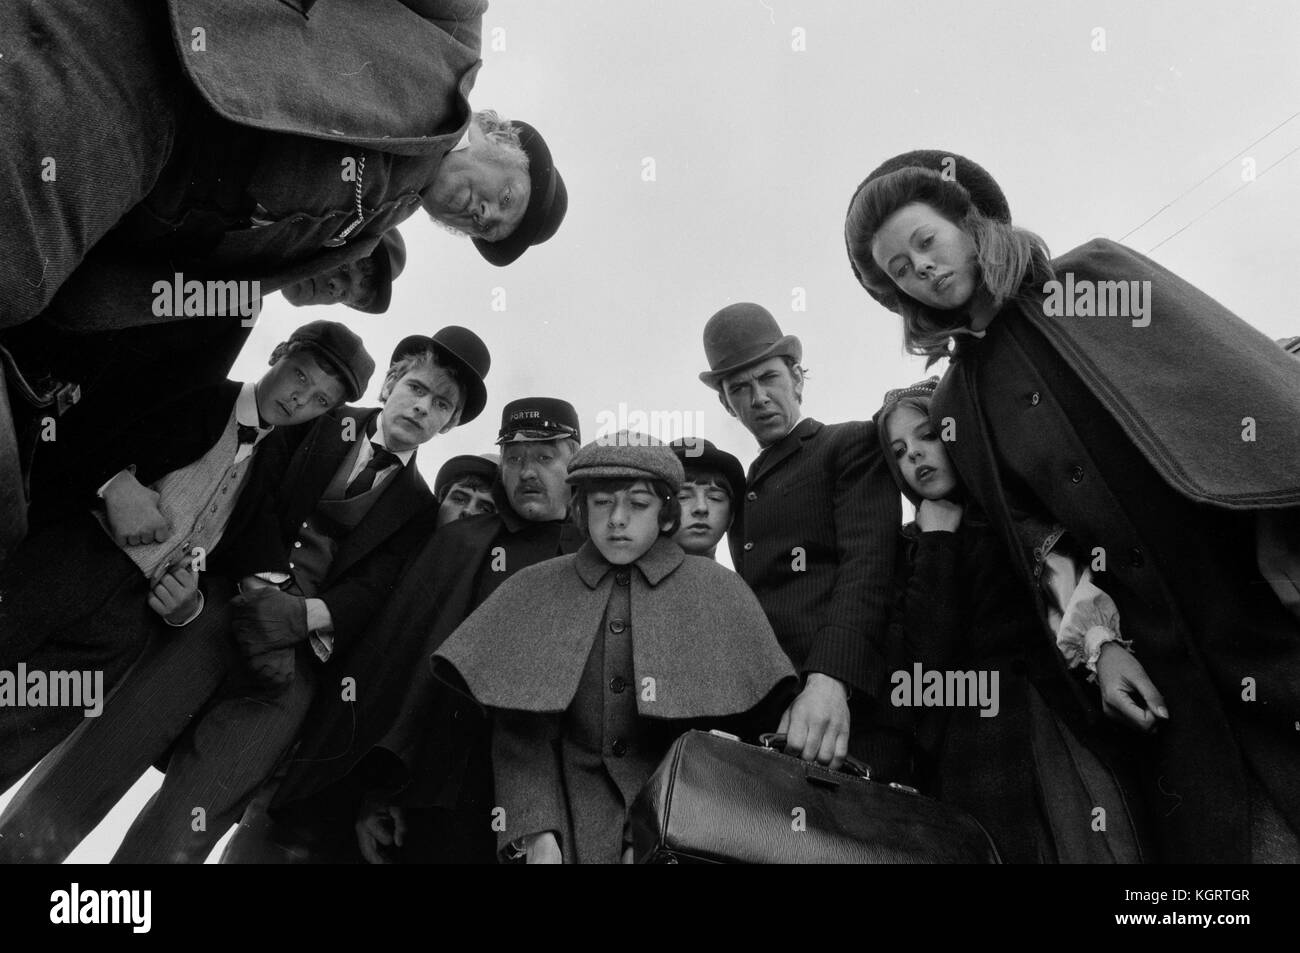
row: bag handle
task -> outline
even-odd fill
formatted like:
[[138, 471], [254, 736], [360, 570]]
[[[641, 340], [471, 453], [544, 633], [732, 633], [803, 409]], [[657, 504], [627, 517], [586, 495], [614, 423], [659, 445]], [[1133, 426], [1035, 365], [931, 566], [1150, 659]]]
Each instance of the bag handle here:
[[[868, 764], [852, 756], [846, 756], [838, 771], [848, 775], [866, 780], [871, 780], [872, 770]], [[759, 746], [780, 752], [786, 744], [788, 739], [785, 733], [770, 732], [759, 735]]]

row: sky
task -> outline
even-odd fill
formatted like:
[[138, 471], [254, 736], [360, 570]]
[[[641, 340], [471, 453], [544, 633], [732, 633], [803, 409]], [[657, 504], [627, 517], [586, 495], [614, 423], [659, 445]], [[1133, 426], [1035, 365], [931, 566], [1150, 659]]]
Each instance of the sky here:
[[[349, 322], [382, 366], [399, 338], [456, 323], [474, 329], [493, 351], [486, 410], [479, 419], [420, 448], [418, 462], [429, 483], [445, 458], [492, 450], [503, 403], [521, 396], [558, 396], [576, 404], [587, 441], [602, 422], [639, 412], [670, 422], [656, 436], [703, 435], [748, 464], [759, 448], [696, 376], [707, 368], [700, 336], [708, 316], [734, 301], [760, 302], [804, 345], [805, 413], [827, 423], [871, 417], [886, 390], [927, 377], [922, 359], [903, 354], [898, 319], [866, 296], [849, 270], [842, 238], [844, 210], [857, 183], [886, 158], [910, 149], [934, 147], [981, 163], [1004, 187], [1016, 223], [1040, 234], [1057, 255], [1098, 235], [1124, 241], [1205, 291], [1272, 338], [1300, 334], [1300, 231], [1294, 225], [1300, 202], [1300, 5], [1292, 3], [1152, 2], [881, 2], [877, 0], [494, 0], [484, 19], [484, 63], [471, 102], [541, 129], [569, 188], [569, 213], [557, 236], [504, 270], [480, 260], [470, 244], [416, 215], [401, 228], [410, 252], [387, 315], [364, 315], [337, 307], [292, 308], [277, 295], [269, 298], [231, 377], [258, 377], [273, 346], [301, 323], [323, 317]], [[73, 860], [103, 860], [159, 776], [143, 781]], [[383, 374], [377, 373], [366, 397], [375, 403]]]

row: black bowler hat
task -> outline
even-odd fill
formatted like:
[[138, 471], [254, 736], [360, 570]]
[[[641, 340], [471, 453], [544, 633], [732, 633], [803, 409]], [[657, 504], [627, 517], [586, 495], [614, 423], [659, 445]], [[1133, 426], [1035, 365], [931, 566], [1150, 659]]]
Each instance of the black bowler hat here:
[[513, 400], [503, 408], [498, 444], [521, 442], [546, 441], [569, 437], [581, 441], [577, 412], [571, 403], [560, 399], [544, 397], [532, 397]]
[[378, 314], [385, 313], [390, 305], [392, 293], [392, 284], [404, 269], [407, 254], [405, 244], [396, 227], [389, 229], [382, 237], [378, 245], [369, 257], [375, 267], [372, 278], [376, 292], [368, 306], [355, 308], [365, 313]]
[[460, 382], [466, 390], [465, 405], [458, 425], [467, 424], [480, 414], [486, 403], [486, 388], [484, 382], [490, 367], [491, 360], [487, 345], [473, 332], [461, 326], [446, 326], [430, 337], [423, 335], [411, 335], [401, 340], [393, 352], [391, 363], [395, 363], [406, 356], [434, 348], [460, 368]]
[[697, 437], [686, 437], [671, 441], [670, 446], [686, 470], [695, 469], [712, 471], [720, 474], [728, 485], [733, 503], [733, 509], [742, 505], [746, 483], [744, 469], [736, 457], [719, 449], [710, 441]]
[[504, 266], [513, 263], [531, 246], [545, 242], [556, 233], [567, 211], [567, 190], [560, 174], [554, 166], [551, 154], [540, 132], [526, 122], [515, 121], [510, 124], [519, 132], [521, 144], [529, 160], [530, 195], [528, 205], [522, 218], [515, 230], [506, 238], [492, 242], [474, 238], [474, 244], [483, 258], [493, 265]]
[[722, 381], [730, 374], [775, 356], [789, 356], [797, 362], [802, 361], [802, 345], [797, 337], [784, 334], [772, 314], [758, 304], [743, 302], [725, 307], [713, 315], [706, 324], [703, 334], [703, 342], [710, 370], [699, 374], [699, 380], [716, 390], [720, 390]]
[[290, 335], [288, 342], [306, 344], [321, 353], [334, 364], [343, 377], [347, 399], [353, 401], [358, 400], [364, 392], [375, 369], [375, 363], [366, 350], [360, 338], [343, 324], [325, 320], [317, 320], [301, 326]]
[[434, 495], [441, 500], [444, 490], [465, 477], [472, 475], [480, 476], [490, 484], [494, 482], [499, 468], [499, 456], [495, 454], [484, 454], [480, 455], [460, 455], [450, 458], [440, 467], [435, 478]]

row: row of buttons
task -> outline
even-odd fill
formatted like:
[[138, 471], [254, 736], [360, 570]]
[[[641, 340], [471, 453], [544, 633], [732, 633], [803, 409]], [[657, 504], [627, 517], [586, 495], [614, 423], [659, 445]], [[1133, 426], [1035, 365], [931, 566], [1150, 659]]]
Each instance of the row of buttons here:
[[[1145, 559], [1142, 550], [1138, 547], [1132, 547], [1129, 552], [1129, 567], [1138, 569], [1144, 565]], [[1070, 471], [1070, 478], [1073, 483], [1078, 484], [1084, 479], [1085, 471], [1082, 466], [1076, 465]], [[1041, 401], [1041, 393], [1036, 391], [1029, 396], [1029, 402], [1031, 406], [1038, 406]]]

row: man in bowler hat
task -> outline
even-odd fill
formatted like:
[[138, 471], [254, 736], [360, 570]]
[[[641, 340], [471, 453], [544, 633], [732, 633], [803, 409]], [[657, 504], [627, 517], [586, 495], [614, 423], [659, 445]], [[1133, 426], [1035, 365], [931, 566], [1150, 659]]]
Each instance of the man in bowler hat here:
[[[779, 639], [804, 681], [803, 690], [781, 720], [789, 752], [836, 767], [850, 751], [890, 774], [902, 750], [889, 737], [863, 731], [863, 719], [888, 721], [886, 646], [895, 542], [901, 520], [899, 496], [879, 448], [872, 423], [859, 421], [827, 425], [801, 415], [804, 377], [800, 339], [783, 333], [770, 312], [755, 303], [736, 303], [720, 310], [706, 323], [703, 338], [709, 369], [698, 377], [716, 392], [723, 407], [752, 433], [762, 449], [747, 474], [743, 507], [728, 537], [735, 568], [755, 592]], [[876, 740], [888, 741], [887, 750], [873, 750]]]
[[430, 659], [443, 640], [508, 578], [525, 567], [577, 550], [582, 538], [568, 518], [570, 494], [566, 481], [568, 461], [581, 444], [578, 418], [572, 404], [554, 397], [516, 399], [503, 408], [498, 442], [502, 456], [495, 515], [455, 521], [439, 529], [407, 565], [392, 594], [359, 644], [351, 669], [359, 686], [355, 703], [342, 700], [337, 692], [321, 692], [313, 706], [300, 744], [271, 803], [269, 817], [247, 817], [229, 845], [222, 862], [268, 861], [495, 862], [490, 724], [478, 705], [432, 678]]
[[379, 409], [343, 408], [286, 437], [275, 464], [270, 516], [275, 544], [262, 553], [253, 573], [243, 577], [222, 626], [186, 639], [155, 640], [98, 719], [91, 721], [29, 780], [0, 821], [0, 835], [18, 857], [60, 861], [154, 761], [167, 755], [164, 783], [130, 828], [114, 862], [202, 862], [291, 745], [318, 687], [327, 694], [347, 694], [356, 645], [385, 599], [406, 558], [432, 529], [437, 507], [413, 460], [420, 444], [476, 418], [486, 403], [487, 348], [473, 332], [452, 325], [430, 336], [412, 335], [398, 344], [385, 378]]
[[[151, 307], [156, 281], [259, 282], [261, 295], [369, 255], [388, 231], [419, 210], [470, 238], [484, 260], [501, 267], [556, 234], [567, 210], [567, 191], [543, 136], [533, 126], [469, 107], [479, 67], [484, 0], [377, 0], [363, 4], [231, 3], [220, 0], [175, 0], [126, 6], [55, 0], [34, 7], [22, 0], [0, 0], [0, 19], [23, 39], [0, 73], [0, 110], [12, 132], [0, 145], [0, 343], [15, 359], [0, 363], [0, 386], [16, 379], [15, 392], [39, 391], [41, 401], [60, 393], [59, 411], [85, 415], [69, 398], [98, 403], [96, 385], [132, 380], [143, 364], [183, 352], [195, 355], [187, 375], [223, 379], [246, 336], [250, 315], [226, 312], [160, 320]], [[0, 399], [0, 555], [26, 533], [23, 479], [31, 464], [18, 455], [26, 435], [17, 433], [5, 397]], [[10, 339], [5, 330], [40, 322], [38, 341]], [[72, 336], [67, 348], [48, 347], [48, 334]], [[104, 331], [145, 331], [118, 340]], [[15, 406], [20, 432], [26, 407]]]

